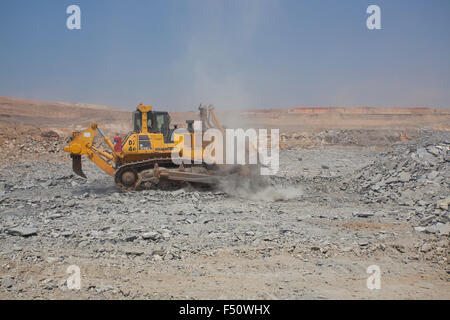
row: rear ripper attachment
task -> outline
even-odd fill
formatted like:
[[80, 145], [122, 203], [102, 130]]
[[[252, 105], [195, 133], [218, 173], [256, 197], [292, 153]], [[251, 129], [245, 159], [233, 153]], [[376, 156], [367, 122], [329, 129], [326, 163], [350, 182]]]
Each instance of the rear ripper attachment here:
[[75, 173], [79, 176], [84, 178], [88, 178], [86, 176], [82, 170], [81, 155], [79, 155], [71, 154], [72, 162], [72, 166], [74, 173]]

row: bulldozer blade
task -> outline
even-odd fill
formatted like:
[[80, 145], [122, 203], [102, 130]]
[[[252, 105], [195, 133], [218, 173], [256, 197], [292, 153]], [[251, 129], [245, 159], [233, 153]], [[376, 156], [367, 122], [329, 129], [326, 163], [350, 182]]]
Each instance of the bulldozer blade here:
[[82, 170], [81, 155], [71, 155], [73, 162], [72, 160], [73, 167], [73, 171], [79, 176], [84, 177], [82, 178], [87, 178], [83, 171]]
[[217, 184], [219, 182], [219, 178], [216, 176], [205, 174], [200, 174], [187, 172], [183, 172], [172, 170], [168, 170], [166, 171], [162, 171], [160, 175], [163, 178], [176, 181], [183, 181], [196, 183], [207, 184], [214, 185], [212, 184]]

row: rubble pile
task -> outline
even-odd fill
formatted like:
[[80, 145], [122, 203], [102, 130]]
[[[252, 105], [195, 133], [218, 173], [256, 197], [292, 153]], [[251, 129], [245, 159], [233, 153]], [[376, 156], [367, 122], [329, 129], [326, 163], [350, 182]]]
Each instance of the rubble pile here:
[[375, 146], [382, 147], [402, 142], [410, 138], [411, 133], [406, 134], [405, 132], [401, 131], [369, 130], [344, 129], [339, 130], [325, 130], [317, 133], [309, 132], [294, 132], [281, 134], [281, 145], [287, 148], [294, 148], [298, 147], [305, 148], [313, 148], [323, 146], [342, 146], [365, 147], [371, 147]]
[[366, 203], [385, 203], [392, 202], [400, 205], [414, 207], [414, 217], [419, 219], [419, 225], [416, 229], [422, 231], [448, 233], [449, 225], [450, 179], [450, 132], [441, 132], [397, 146], [393, 150], [379, 154], [373, 163], [358, 170], [352, 179], [344, 183], [343, 188], [353, 189], [360, 193]]
[[64, 155], [63, 148], [66, 143], [67, 137], [63, 136], [52, 130], [36, 128], [19, 127], [13, 128], [4, 127], [0, 129], [0, 147], [4, 151], [1, 157], [4, 162], [19, 162], [25, 160], [55, 160], [63, 157]]

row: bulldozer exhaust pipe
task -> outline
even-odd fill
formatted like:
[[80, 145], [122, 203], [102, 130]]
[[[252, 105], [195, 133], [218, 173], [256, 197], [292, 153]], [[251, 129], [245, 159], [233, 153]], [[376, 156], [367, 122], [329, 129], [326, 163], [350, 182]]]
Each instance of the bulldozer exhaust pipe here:
[[83, 171], [82, 170], [81, 155], [74, 155], [72, 154], [71, 156], [72, 160], [73, 170], [77, 175], [83, 177], [83, 178], [87, 178]]

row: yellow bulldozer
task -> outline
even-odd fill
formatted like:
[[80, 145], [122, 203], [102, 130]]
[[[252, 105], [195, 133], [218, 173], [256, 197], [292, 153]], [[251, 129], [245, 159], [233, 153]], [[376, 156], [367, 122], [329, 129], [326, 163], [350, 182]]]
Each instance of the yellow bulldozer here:
[[[86, 156], [106, 173], [114, 177], [116, 185], [124, 191], [154, 188], [166, 188], [183, 186], [187, 184], [206, 185], [215, 185], [219, 180], [220, 176], [232, 174], [246, 175], [243, 166], [234, 166], [226, 168], [207, 164], [203, 161], [203, 155], [206, 145], [202, 142], [199, 147], [195, 141], [196, 137], [193, 127], [194, 120], [187, 120], [187, 131], [180, 135], [175, 132], [176, 126], [170, 127], [170, 116], [168, 112], [158, 111], [153, 111], [152, 107], [141, 103], [133, 114], [133, 131], [128, 133], [123, 139], [119, 136], [115, 137], [114, 143], [106, 136], [96, 122], [92, 123], [86, 130], [73, 132], [71, 140], [64, 150], [70, 154], [73, 162], [73, 170], [77, 175], [86, 178], [83, 172], [81, 160], [82, 155]], [[203, 130], [214, 128], [224, 132], [223, 128], [217, 118], [213, 107], [200, 105], [200, 116]], [[94, 140], [96, 132], [100, 133], [110, 150], [106, 151], [94, 145]], [[182, 159], [187, 158], [193, 160], [188, 163], [175, 164], [171, 157], [174, 152]], [[190, 139], [190, 149], [185, 148], [185, 139]]]

